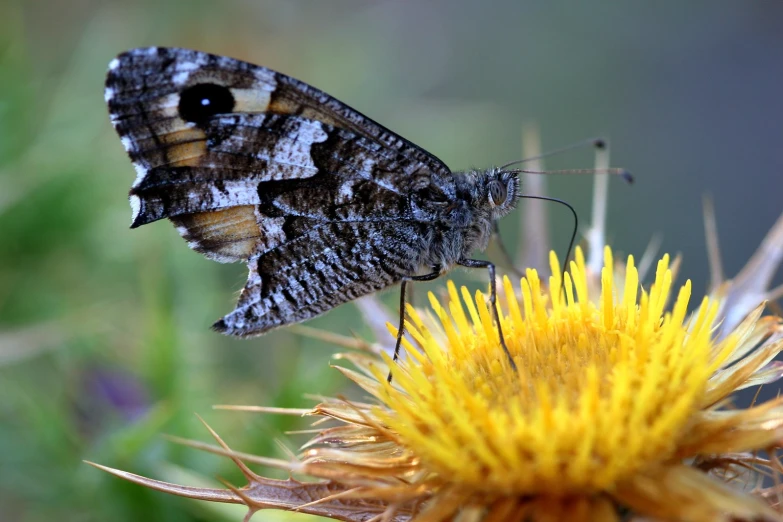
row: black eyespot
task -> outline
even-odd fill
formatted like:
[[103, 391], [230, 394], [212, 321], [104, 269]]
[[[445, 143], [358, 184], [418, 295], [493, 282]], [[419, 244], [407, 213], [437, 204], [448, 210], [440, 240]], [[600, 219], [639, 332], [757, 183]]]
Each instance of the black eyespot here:
[[489, 191], [489, 198], [491, 205], [496, 207], [502, 205], [506, 201], [507, 195], [507, 189], [504, 183], [498, 180], [491, 180], [488, 187]]
[[233, 95], [227, 87], [209, 83], [203, 83], [194, 85], [184, 90], [181, 94], [178, 109], [180, 117], [186, 121], [201, 124], [206, 122], [213, 116], [217, 114], [229, 113], [233, 110], [235, 103]]

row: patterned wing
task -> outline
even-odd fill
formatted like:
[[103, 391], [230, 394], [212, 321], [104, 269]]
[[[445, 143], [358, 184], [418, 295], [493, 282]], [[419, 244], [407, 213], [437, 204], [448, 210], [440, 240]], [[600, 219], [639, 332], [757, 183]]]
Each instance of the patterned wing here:
[[414, 223], [376, 222], [343, 222], [321, 223], [305, 218], [295, 218], [290, 224], [307, 231], [292, 240], [252, 260], [250, 264], [250, 278], [240, 297], [235, 310], [214, 325], [215, 329], [223, 333], [240, 336], [256, 335], [276, 327], [309, 319], [341, 304], [392, 285], [415, 270], [418, 260], [411, 246], [417, 243], [423, 225]]
[[[314, 260], [325, 254], [314, 245], [314, 233], [326, 233], [333, 225], [349, 236], [342, 247], [331, 237], [333, 252], [350, 257], [364, 248], [363, 241], [372, 233], [394, 233], [389, 223], [414, 222], [409, 195], [423, 189], [442, 201], [454, 199], [454, 181], [448, 168], [436, 158], [321, 91], [279, 73], [233, 59], [183, 49], [151, 48], [126, 52], [110, 63], [105, 93], [112, 122], [138, 173], [130, 192], [134, 227], [169, 217], [192, 248], [218, 261], [247, 260], [252, 272], [238, 307], [257, 318], [233, 333], [258, 333], [286, 321], [279, 308], [276, 316], [271, 304], [293, 285], [291, 277], [279, 278], [291, 265], [315, 267]], [[392, 270], [392, 279], [368, 272], [368, 280], [338, 299], [344, 303], [361, 287], [369, 292], [400, 280], [400, 272]], [[313, 279], [307, 292], [296, 294], [300, 305], [323, 311], [335, 305], [318, 296]], [[302, 312], [286, 322], [302, 320], [319, 312]], [[238, 318], [239, 309], [225, 319]], [[256, 298], [255, 304], [241, 307]], [[295, 277], [306, 277], [306, 270]]]

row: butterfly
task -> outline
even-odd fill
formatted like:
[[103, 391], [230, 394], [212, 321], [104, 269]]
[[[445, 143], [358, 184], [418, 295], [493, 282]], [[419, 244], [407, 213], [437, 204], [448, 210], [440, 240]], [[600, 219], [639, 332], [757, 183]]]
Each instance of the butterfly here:
[[105, 87], [105, 98], [113, 125], [137, 172], [129, 194], [133, 228], [167, 217], [191, 248], [218, 262], [246, 262], [250, 273], [234, 310], [212, 326], [219, 332], [242, 337], [262, 334], [274, 328], [307, 320], [339, 305], [396, 284], [401, 284], [401, 306], [395, 360], [403, 333], [407, 282], [434, 279], [456, 265], [489, 270], [492, 307], [502, 344], [513, 365], [503, 339], [495, 305], [495, 264], [471, 258], [473, 252], [485, 249], [498, 220], [515, 208], [520, 192], [519, 172], [502, 168], [453, 172], [438, 158], [320, 90], [278, 72], [230, 58], [185, 49], [152, 47], [127, 51], [110, 62]]

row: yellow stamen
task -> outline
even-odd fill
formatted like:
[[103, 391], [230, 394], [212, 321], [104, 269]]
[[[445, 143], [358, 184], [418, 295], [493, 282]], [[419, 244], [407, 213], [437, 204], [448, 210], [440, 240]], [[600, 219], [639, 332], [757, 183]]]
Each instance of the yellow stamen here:
[[703, 399], [710, 377], [736, 344], [736, 339], [724, 339], [716, 353], [711, 334], [718, 306], [706, 298], [689, 321], [686, 315], [692, 287], [687, 281], [679, 291], [670, 312], [664, 313], [671, 296], [672, 278], [667, 255], [659, 262], [651, 292], [638, 291], [639, 277], [632, 257], [628, 257], [624, 280], [616, 289], [612, 252], [606, 248], [599, 296], [589, 296], [588, 271], [581, 251], [577, 251], [569, 273], [564, 274], [565, 297], [561, 290], [557, 259], [550, 260], [554, 272], [546, 295], [536, 270], [529, 270], [521, 282], [521, 310], [508, 278], [502, 282], [510, 307], [502, 322], [507, 344], [519, 369], [514, 373], [503, 355], [485, 296], [479, 292], [472, 300], [467, 290], [448, 285], [450, 301], [445, 309], [430, 296], [444, 335], [428, 331], [414, 311], [409, 331], [424, 353], [405, 346], [412, 354], [391, 386], [380, 378], [377, 393], [387, 408], [376, 407], [374, 413], [428, 469], [450, 484], [478, 491], [497, 493], [562, 495], [611, 490], [620, 480], [673, 458], [681, 435]]

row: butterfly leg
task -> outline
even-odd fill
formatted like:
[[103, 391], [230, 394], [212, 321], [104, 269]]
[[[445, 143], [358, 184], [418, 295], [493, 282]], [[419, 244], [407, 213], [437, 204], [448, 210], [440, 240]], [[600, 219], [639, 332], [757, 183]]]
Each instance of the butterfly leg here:
[[[395, 364], [398, 359], [401, 346], [401, 342], [404, 335], [405, 317], [406, 293], [407, 283], [414, 281], [430, 281], [435, 279], [440, 276], [442, 267], [438, 266], [434, 266], [432, 272], [427, 274], [412, 276], [403, 279], [401, 283], [399, 318], [399, 324], [393, 358]], [[387, 378], [387, 382], [391, 383], [392, 379], [392, 371], [390, 370]]]
[[482, 260], [466, 259], [462, 259], [456, 264], [469, 268], [487, 268], [489, 272], [490, 282], [490, 302], [494, 320], [497, 326], [500, 343], [506, 355], [513, 370], [516, 371], [516, 365], [505, 342], [496, 302], [497, 297], [496, 284], [496, 274], [495, 265], [490, 262]]
[[498, 221], [494, 221], [493, 225], [492, 236], [493, 241], [497, 244], [498, 250], [506, 269], [511, 271], [517, 278], [522, 278], [524, 275], [515, 265], [504, 243], [500, 234]]

